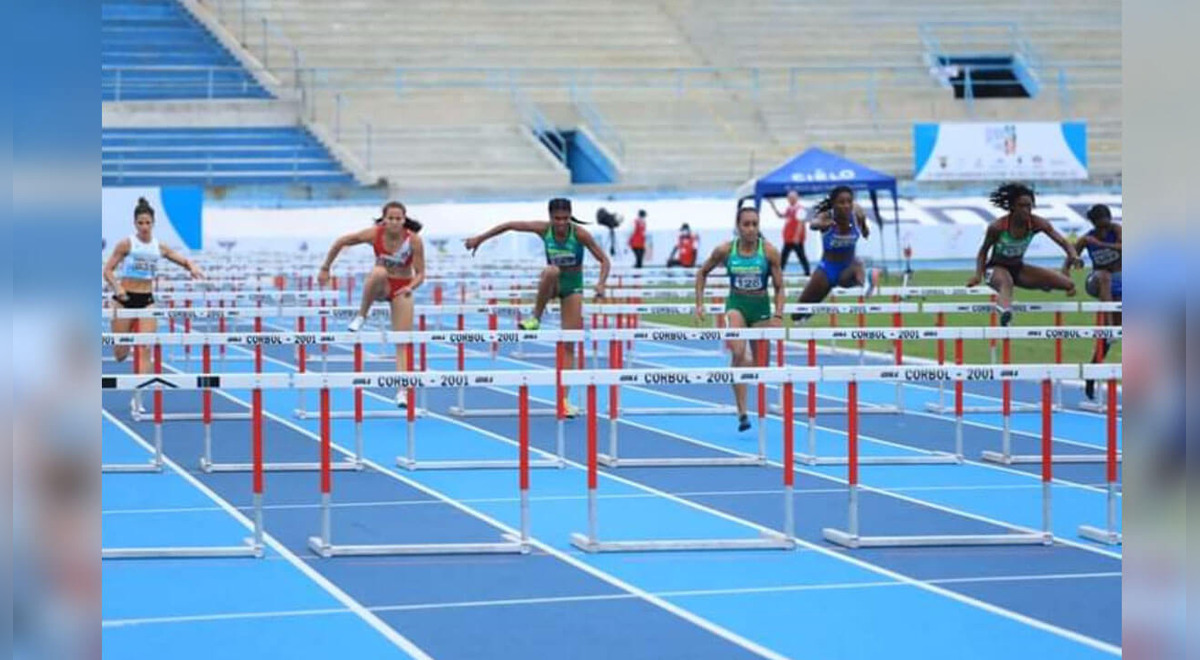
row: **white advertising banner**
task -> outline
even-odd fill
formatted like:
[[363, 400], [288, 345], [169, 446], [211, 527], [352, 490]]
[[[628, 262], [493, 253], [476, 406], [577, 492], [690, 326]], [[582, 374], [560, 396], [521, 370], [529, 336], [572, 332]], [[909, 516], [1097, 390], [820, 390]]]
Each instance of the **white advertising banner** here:
[[942, 123], [918, 123], [913, 126], [915, 179], [920, 181], [1067, 180], [1082, 180], [1088, 178], [1085, 122], [1014, 122], [1004, 123], [946, 122]]

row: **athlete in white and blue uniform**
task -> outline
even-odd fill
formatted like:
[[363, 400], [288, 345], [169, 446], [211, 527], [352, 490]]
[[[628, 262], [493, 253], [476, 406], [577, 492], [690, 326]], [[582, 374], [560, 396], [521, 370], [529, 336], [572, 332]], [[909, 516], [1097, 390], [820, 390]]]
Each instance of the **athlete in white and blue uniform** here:
[[[858, 241], [869, 237], [869, 228], [864, 211], [854, 203], [854, 191], [846, 186], [838, 186], [831, 191], [828, 197], [820, 202], [815, 209], [815, 216], [810, 228], [821, 233], [823, 250], [822, 257], [799, 298], [800, 303], [818, 303], [824, 300], [834, 286], [847, 287], [866, 286], [865, 296], [871, 296], [877, 282], [877, 273], [874, 268], [868, 272], [855, 254]], [[792, 314], [793, 321], [802, 321], [811, 315], [806, 313]]]
[[[103, 278], [113, 291], [112, 306], [116, 309], [142, 309], [153, 305], [153, 288], [160, 261], [165, 258], [188, 270], [195, 279], [203, 278], [201, 270], [184, 257], [159, 242], [153, 235], [155, 211], [144, 198], [139, 198], [134, 214], [135, 234], [118, 242], [103, 269]], [[151, 318], [134, 319], [113, 317], [112, 326], [113, 333], [138, 332], [155, 332], [157, 323]], [[142, 350], [135, 372], [149, 373], [151, 369], [150, 350]], [[119, 361], [126, 360], [130, 351], [129, 346], [114, 346], [114, 356]], [[136, 393], [130, 405], [136, 413], [143, 412], [139, 398]], [[121, 267], [119, 279], [117, 268]]]

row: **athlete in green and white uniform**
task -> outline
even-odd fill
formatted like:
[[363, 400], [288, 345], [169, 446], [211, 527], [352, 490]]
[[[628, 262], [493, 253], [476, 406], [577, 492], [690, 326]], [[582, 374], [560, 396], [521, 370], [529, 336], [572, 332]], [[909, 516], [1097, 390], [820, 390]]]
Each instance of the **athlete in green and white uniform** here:
[[[1007, 213], [989, 225], [982, 245], [978, 253], [975, 275], [967, 282], [967, 286], [976, 286], [986, 278], [988, 285], [997, 291], [1001, 325], [1007, 326], [1012, 320], [1011, 306], [1013, 286], [1037, 290], [1063, 290], [1070, 296], [1075, 296], [1075, 285], [1069, 275], [1069, 268], [1083, 265], [1073, 246], [1045, 219], [1032, 213], [1035, 202], [1034, 190], [1018, 182], [1001, 185], [991, 196], [991, 202]], [[1043, 232], [1063, 249], [1068, 257], [1061, 272], [1025, 263], [1023, 257], [1035, 235]]]
[[[726, 300], [726, 315], [729, 327], [781, 327], [785, 292], [779, 251], [762, 237], [759, 228], [759, 213], [752, 207], [739, 209], [737, 216], [737, 239], [719, 245], [697, 272], [695, 288], [696, 304], [695, 312], [698, 320], [704, 322], [704, 295], [707, 275], [716, 268], [724, 264], [730, 279], [730, 293]], [[757, 346], [749, 350], [745, 340], [729, 341], [733, 367], [754, 367]], [[747, 409], [746, 385], [733, 385], [740, 431], [749, 430], [750, 424]], [[768, 291], [768, 279], [773, 281], [775, 302], [773, 311]]]
[[[565, 330], [583, 330], [582, 304], [584, 288], [582, 267], [585, 247], [600, 264], [600, 275], [595, 287], [596, 298], [603, 298], [610, 267], [609, 259], [588, 231], [579, 226], [582, 222], [573, 217], [570, 199], [554, 198], [548, 203], [549, 221], [508, 222], [495, 226], [482, 234], [465, 240], [463, 245], [473, 253], [483, 242], [508, 231], [518, 231], [537, 234], [543, 242], [547, 264], [540, 274], [537, 295], [531, 317], [522, 321], [521, 328], [528, 330], [538, 330], [546, 306], [552, 298], [559, 297], [561, 306], [561, 327]], [[574, 369], [575, 353], [573, 344], [565, 344], [565, 369]], [[568, 416], [574, 416], [577, 412], [573, 406], [567, 405]]]

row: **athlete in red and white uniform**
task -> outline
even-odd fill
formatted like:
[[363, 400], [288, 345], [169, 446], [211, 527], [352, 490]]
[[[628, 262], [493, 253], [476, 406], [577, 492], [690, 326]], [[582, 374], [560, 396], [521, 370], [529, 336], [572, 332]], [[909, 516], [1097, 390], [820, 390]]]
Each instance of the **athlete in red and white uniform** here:
[[[371, 243], [376, 259], [375, 265], [365, 280], [359, 313], [346, 328], [354, 333], [360, 329], [373, 303], [377, 301], [388, 301], [391, 306], [391, 329], [399, 331], [411, 331], [413, 323], [413, 292], [425, 279], [424, 246], [419, 234], [421, 224], [414, 219], [407, 217], [405, 205], [394, 201], [386, 204], [376, 226], [342, 236], [333, 243], [317, 278], [322, 285], [328, 281], [331, 266], [343, 247]], [[396, 350], [397, 371], [407, 371], [406, 351], [398, 344]], [[405, 401], [405, 392], [402, 387], [397, 393], [397, 404], [403, 406]]]

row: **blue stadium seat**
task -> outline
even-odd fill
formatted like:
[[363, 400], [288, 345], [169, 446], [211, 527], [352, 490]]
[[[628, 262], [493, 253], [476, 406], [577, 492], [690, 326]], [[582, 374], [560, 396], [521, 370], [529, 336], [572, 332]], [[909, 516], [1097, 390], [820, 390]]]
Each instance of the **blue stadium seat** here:
[[271, 98], [269, 94], [213, 36], [174, 0], [121, 0], [102, 3], [102, 99], [106, 101], [129, 100], [227, 99], [232, 98]]
[[102, 133], [102, 185], [169, 185], [308, 184], [353, 184], [354, 180], [313, 136], [301, 127], [229, 127], [207, 128], [174, 127], [105, 129]]

